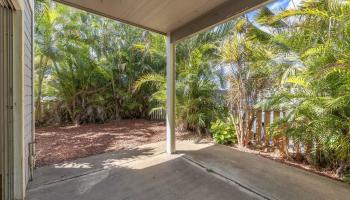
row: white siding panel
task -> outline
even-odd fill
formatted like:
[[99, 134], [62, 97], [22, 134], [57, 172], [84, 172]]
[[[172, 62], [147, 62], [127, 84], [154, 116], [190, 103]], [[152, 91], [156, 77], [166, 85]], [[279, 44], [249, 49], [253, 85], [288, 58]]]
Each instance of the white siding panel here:
[[[24, 95], [27, 96], [31, 96], [32, 94], [31, 89], [31, 85], [24, 85]], [[32, 104], [31, 99], [29, 99], [29, 101], [23, 103], [26, 104]]]
[[25, 63], [24, 70], [24, 75], [27, 76], [31, 77], [32, 76], [31, 73], [31, 68], [28, 68], [32, 66], [27, 67]]
[[24, 0], [25, 4], [24, 11], [24, 36], [25, 34], [24, 41], [24, 139], [25, 157], [26, 181], [30, 180], [29, 179], [29, 171], [30, 173], [29, 158], [30, 154], [29, 145], [32, 141], [33, 125], [32, 121], [33, 107], [32, 95], [33, 87], [33, 79], [32, 75], [33, 67], [33, 52], [32, 48], [33, 44], [32, 45], [33, 30], [32, 32], [33, 20], [32, 15], [33, 13], [30, 6], [33, 0]]
[[[26, 114], [25, 117], [28, 115], [30, 116], [32, 113], [32, 109], [31, 104], [24, 106], [24, 113]], [[28, 123], [27, 120], [26, 123]], [[30, 96], [29, 98], [31, 98]]]
[[32, 85], [32, 77], [27, 75], [25, 75], [24, 78], [24, 84], [30, 86]]

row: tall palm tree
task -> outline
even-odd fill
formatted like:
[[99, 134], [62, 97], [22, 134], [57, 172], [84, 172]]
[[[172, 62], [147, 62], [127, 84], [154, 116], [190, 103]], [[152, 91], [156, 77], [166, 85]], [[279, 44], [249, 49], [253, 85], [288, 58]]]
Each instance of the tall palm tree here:
[[336, 169], [341, 174], [346, 167], [350, 165], [350, 128], [349, 119], [350, 115], [349, 76], [349, 37], [350, 1], [332, 0], [322, 0], [320, 1], [306, 1], [297, 9], [284, 11], [277, 15], [269, 18], [267, 25], [277, 20], [283, 20], [288, 22], [288, 27], [273, 37], [274, 42], [281, 44], [298, 57], [303, 67], [295, 73], [286, 76], [279, 89], [266, 103], [270, 107], [280, 107], [287, 111], [287, 117], [279, 124], [284, 125], [283, 133], [305, 144], [308, 161], [318, 166]]
[[254, 106], [258, 100], [263, 98], [265, 94], [265, 90], [270, 86], [270, 82], [269, 78], [270, 74], [269, 69], [273, 62], [273, 55], [268, 44], [266, 44], [270, 37], [269, 34], [262, 31], [253, 25], [245, 15], [237, 20], [231, 34], [224, 42], [220, 50], [221, 50], [222, 61], [230, 67], [230, 72], [227, 76], [229, 83], [228, 100], [231, 105], [231, 111], [237, 118], [235, 125], [239, 146], [244, 147], [249, 143], [250, 131], [252, 127], [254, 118]]

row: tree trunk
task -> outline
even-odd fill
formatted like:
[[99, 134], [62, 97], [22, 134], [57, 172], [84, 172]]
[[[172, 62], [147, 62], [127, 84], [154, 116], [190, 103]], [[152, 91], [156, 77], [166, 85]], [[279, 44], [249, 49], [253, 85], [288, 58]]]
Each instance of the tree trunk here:
[[[43, 56], [41, 56], [40, 59], [38, 70], [38, 79], [37, 92], [37, 97], [35, 105], [36, 109], [35, 111], [36, 115], [36, 120], [40, 122], [41, 120], [42, 122], [42, 101], [41, 103], [42, 95], [42, 86], [45, 73], [46, 70], [44, 70], [43, 61]], [[47, 64], [47, 60], [45, 66], [45, 68]]]
[[118, 100], [115, 86], [115, 81], [113, 71], [111, 72], [112, 74], [112, 86], [113, 98], [115, 102], [115, 120], [119, 121], [121, 119], [120, 115], [119, 108]]
[[294, 142], [295, 157], [296, 161], [300, 162], [301, 160], [302, 162], [302, 156], [300, 147], [300, 143], [298, 142]]
[[308, 163], [312, 163], [312, 154], [311, 156], [312, 150], [312, 141], [307, 141], [306, 145], [305, 146], [305, 156]]

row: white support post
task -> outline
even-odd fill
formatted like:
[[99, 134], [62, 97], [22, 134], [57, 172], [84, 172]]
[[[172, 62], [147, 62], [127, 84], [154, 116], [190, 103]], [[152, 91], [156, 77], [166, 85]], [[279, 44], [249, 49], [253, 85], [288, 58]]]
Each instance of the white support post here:
[[166, 116], [166, 152], [170, 154], [176, 153], [175, 152], [175, 98], [176, 88], [175, 84], [176, 74], [175, 64], [176, 52], [175, 45], [176, 44], [171, 41], [171, 35], [169, 34], [167, 35], [166, 46], [166, 63], [167, 61], [166, 70], [166, 82], [167, 90], [166, 95], [167, 93], [166, 107], [167, 111]]

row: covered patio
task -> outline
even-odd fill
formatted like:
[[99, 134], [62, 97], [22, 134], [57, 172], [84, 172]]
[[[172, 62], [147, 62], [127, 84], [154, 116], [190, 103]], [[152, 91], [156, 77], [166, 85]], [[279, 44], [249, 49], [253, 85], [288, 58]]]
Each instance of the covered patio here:
[[[35, 146], [34, 113], [34, 52], [33, 38], [34, 34], [34, 0], [1, 0], [0, 4], [1, 12], [1, 45], [3, 49], [0, 54], [7, 59], [0, 63], [4, 71], [1, 81], [5, 82], [0, 89], [3, 96], [0, 107], [3, 111], [0, 126], [5, 130], [1, 137], [1, 161], [1, 173], [9, 175], [2, 179], [3, 199], [24, 199], [26, 195], [26, 188], [33, 175]], [[167, 37], [166, 47], [167, 67], [166, 65], [167, 104], [166, 127], [166, 153], [171, 154], [176, 153], [175, 140], [175, 86], [176, 73], [175, 68], [176, 43], [195, 34], [213, 27], [266, 4], [272, 0], [251, 0], [247, 1], [233, 0], [137, 0], [130, 1], [122, 0], [56, 0], [57, 2], [103, 16], [161, 34]]]
[[193, 199], [309, 199], [346, 199], [350, 194], [349, 185], [297, 169], [254, 155], [233, 150], [228, 147], [207, 142], [195, 141], [175, 141], [175, 120], [176, 44], [195, 34], [208, 29], [271, 2], [270, 0], [251, 0], [247, 1], [225, 0], [176, 0], [151, 0], [123, 1], [103, 0], [99, 1], [89, 0], [55, 0], [61, 3], [122, 22], [165, 35], [167, 39], [166, 47], [167, 67], [167, 104], [166, 127], [166, 142], [153, 143], [113, 153], [108, 153], [45, 167], [39, 169], [35, 172], [34, 181], [30, 183], [27, 200], [90, 199]]
[[[27, 161], [33, 153], [35, 139], [30, 137], [30, 132], [25, 133], [24, 125], [34, 123], [33, 111], [25, 119], [23, 114], [24, 104], [21, 99], [23, 95], [23, 84], [16, 87], [15, 99], [19, 106], [9, 114], [15, 113], [14, 130], [9, 130], [15, 134], [13, 138], [6, 138], [13, 150], [3, 155], [10, 161], [9, 168], [2, 171], [10, 176], [3, 180], [6, 191], [3, 196], [7, 199], [43, 200], [76, 199], [92, 200], [99, 199], [167, 199], [292, 199], [347, 199], [350, 195], [350, 188], [347, 184], [320, 176], [247, 153], [237, 151], [229, 147], [201, 141], [175, 141], [176, 46], [177, 43], [198, 33], [218, 25], [273, 1], [270, 0], [128, 0], [54, 0], [67, 5], [164, 35], [166, 39], [166, 81], [167, 95], [166, 134], [166, 141], [141, 146], [117, 152], [107, 153], [41, 168], [35, 171], [33, 181], [28, 183], [32, 160]], [[22, 141], [26, 138], [31, 138], [28, 146]], [[18, 23], [22, 23], [22, 16], [18, 16]], [[26, 51], [22, 48], [18, 48], [22, 53]], [[20, 62], [17, 68], [22, 69]], [[27, 73], [22, 70], [21, 76]], [[34, 105], [32, 100], [28, 106]], [[7, 147], [1, 147], [6, 150], [11, 149]]]

